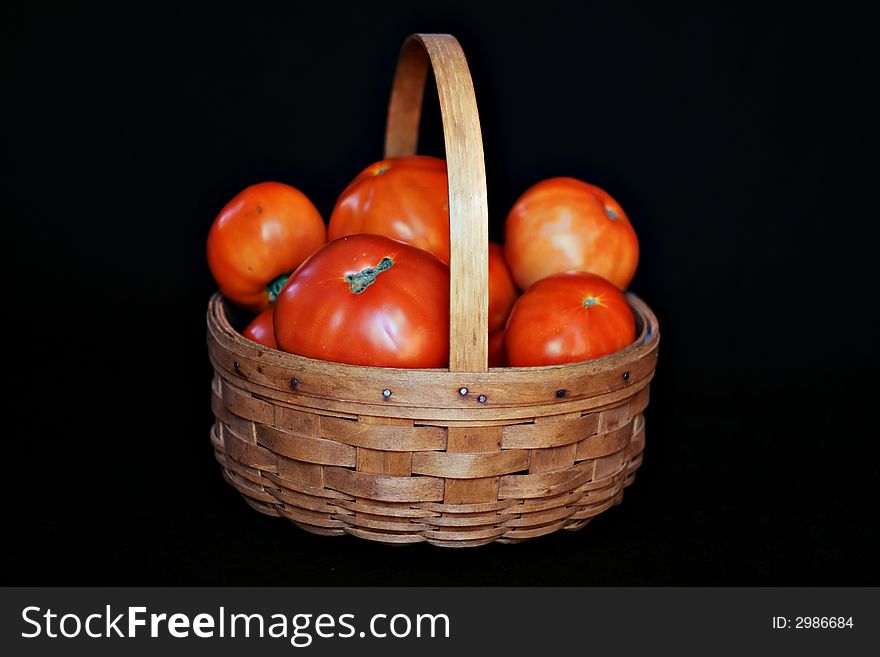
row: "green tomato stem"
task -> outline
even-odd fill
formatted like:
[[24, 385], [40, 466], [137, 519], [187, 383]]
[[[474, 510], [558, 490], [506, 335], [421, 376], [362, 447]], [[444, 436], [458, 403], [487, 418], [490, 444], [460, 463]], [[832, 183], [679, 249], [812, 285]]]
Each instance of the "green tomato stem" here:
[[288, 272], [279, 276], [267, 285], [267, 291], [270, 304], [274, 303], [288, 279], [290, 275]]
[[368, 267], [357, 273], [349, 274], [345, 275], [345, 281], [349, 283], [350, 287], [350, 291], [354, 294], [359, 294], [365, 291], [368, 287], [374, 283], [379, 273], [388, 270], [394, 263], [390, 257], [385, 257], [374, 267]]

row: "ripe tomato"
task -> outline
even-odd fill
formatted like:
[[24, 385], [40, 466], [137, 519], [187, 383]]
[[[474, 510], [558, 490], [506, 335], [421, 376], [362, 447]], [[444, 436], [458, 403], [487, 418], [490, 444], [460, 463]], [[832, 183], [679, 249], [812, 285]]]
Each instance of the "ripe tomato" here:
[[503, 341], [504, 333], [504, 329], [489, 333], [488, 340], [488, 367], [507, 367], [507, 360], [504, 351]]
[[382, 160], [366, 168], [351, 182], [338, 199], [329, 221], [329, 239], [333, 240], [346, 235], [364, 233], [383, 235], [431, 252], [445, 263], [449, 264], [449, 218], [447, 174], [445, 160], [426, 156], [406, 156]]
[[501, 245], [490, 241], [489, 248], [488, 265], [489, 269], [488, 280], [488, 329], [490, 333], [503, 328], [512, 307], [518, 295], [509, 270], [505, 262]]
[[331, 241], [315, 253], [291, 276], [275, 303], [274, 324], [276, 339], [281, 349], [307, 357], [359, 365], [410, 368], [448, 367], [449, 349], [449, 269], [444, 263], [426, 251], [378, 235], [358, 234]]
[[231, 301], [255, 312], [263, 310], [273, 302], [286, 277], [302, 263], [313, 251], [326, 242], [326, 230], [319, 212], [302, 192], [286, 184], [274, 182], [263, 182], [246, 188], [232, 199], [221, 211], [212, 224], [207, 241], [207, 255], [209, 268], [222, 293]]
[[603, 276], [623, 291], [631, 281], [638, 263], [639, 247], [636, 234], [622, 208], [608, 193], [596, 186], [571, 178], [549, 178], [529, 188], [517, 201], [508, 216], [505, 225], [505, 256], [514, 278], [521, 289], [526, 289], [535, 282], [553, 274], [568, 271], [588, 271]]
[[597, 275], [583, 272], [556, 274], [538, 281], [518, 299], [512, 311], [505, 330], [504, 346], [509, 366], [532, 366], [558, 364], [593, 359], [617, 351], [635, 340], [635, 327], [632, 312], [623, 294], [616, 286]]
[[247, 326], [243, 332], [243, 336], [259, 344], [275, 349], [277, 349], [277, 345], [274, 334], [273, 321], [273, 310], [271, 307], [261, 313]]

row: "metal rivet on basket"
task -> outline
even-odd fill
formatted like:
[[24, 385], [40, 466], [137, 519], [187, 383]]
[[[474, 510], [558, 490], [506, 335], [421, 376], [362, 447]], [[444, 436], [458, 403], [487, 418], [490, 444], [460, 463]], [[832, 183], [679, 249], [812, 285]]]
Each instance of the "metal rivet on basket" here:
[[392, 392], [390, 389], [384, 389], [382, 392], [384, 398], [388, 398], [391, 396]]
[[623, 374], [623, 377], [624, 381], [628, 381], [630, 377], [630, 375], [629, 371], [625, 371]]
[[233, 366], [235, 370], [239, 370], [240, 369], [240, 365], [239, 362], [235, 361], [233, 362]]
[[461, 387], [458, 392], [462, 396], [467, 396], [468, 392], [468, 388], [464, 387]]
[[484, 395], [479, 395], [478, 398], [478, 402], [482, 404], [485, 404], [487, 401], [487, 397]]
[[566, 393], [567, 392], [563, 389], [559, 389], [561, 390], [557, 390], [555, 394], [557, 398], [561, 398], [565, 397]]
[[294, 377], [290, 379], [289, 384], [291, 389], [296, 389], [299, 383], [297, 378]]

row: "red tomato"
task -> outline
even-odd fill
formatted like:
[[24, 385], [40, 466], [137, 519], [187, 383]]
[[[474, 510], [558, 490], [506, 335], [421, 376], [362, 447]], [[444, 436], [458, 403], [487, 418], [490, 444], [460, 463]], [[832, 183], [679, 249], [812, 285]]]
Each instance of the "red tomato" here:
[[426, 156], [407, 156], [382, 160], [366, 168], [351, 182], [338, 199], [329, 221], [329, 239], [333, 240], [346, 235], [364, 233], [383, 235], [431, 252], [445, 263], [449, 263], [449, 217], [447, 172], [444, 160]]
[[512, 307], [518, 295], [509, 270], [505, 262], [501, 245], [490, 241], [489, 248], [488, 265], [489, 269], [488, 282], [488, 329], [490, 333], [503, 328]]
[[508, 216], [505, 225], [505, 257], [515, 280], [521, 289], [526, 289], [535, 282], [553, 274], [568, 271], [588, 271], [604, 277], [622, 290], [630, 284], [638, 263], [639, 247], [636, 234], [622, 208], [608, 193], [596, 186], [571, 178], [546, 179], [527, 190], [517, 201]]
[[313, 251], [326, 242], [326, 230], [319, 212], [302, 192], [286, 184], [274, 182], [263, 182], [246, 188], [231, 200], [221, 211], [212, 224], [207, 241], [207, 255], [209, 268], [222, 293], [231, 301], [255, 312], [263, 310], [273, 302], [286, 277], [300, 265]]
[[269, 308], [261, 313], [247, 326], [243, 332], [243, 336], [259, 344], [269, 347], [273, 349], [277, 349], [277, 345], [274, 334], [273, 321], [273, 309]]
[[357, 234], [334, 240], [317, 251], [292, 275], [276, 301], [274, 323], [276, 339], [281, 349], [307, 357], [359, 365], [408, 368], [448, 367], [449, 345], [449, 268], [430, 253], [378, 235]]
[[584, 361], [615, 352], [633, 342], [635, 338], [635, 326], [632, 312], [623, 293], [613, 284], [594, 274], [577, 272], [555, 275], [538, 281], [518, 299], [512, 311], [505, 330], [504, 346], [509, 366], [535, 366]]
[[488, 367], [507, 367], [507, 361], [503, 345], [504, 329], [489, 334], [488, 339]]

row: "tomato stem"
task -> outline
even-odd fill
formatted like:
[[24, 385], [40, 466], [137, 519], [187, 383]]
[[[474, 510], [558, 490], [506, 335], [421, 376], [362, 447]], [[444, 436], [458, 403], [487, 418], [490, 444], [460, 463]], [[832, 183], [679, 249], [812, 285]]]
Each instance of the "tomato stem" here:
[[349, 283], [350, 287], [350, 291], [354, 294], [360, 294], [376, 281], [378, 274], [390, 268], [394, 263], [390, 257], [385, 257], [374, 267], [367, 267], [358, 273], [348, 274], [345, 277], [345, 281]]
[[267, 285], [267, 291], [270, 304], [275, 302], [277, 298], [288, 279], [290, 275], [288, 272], [279, 276]]

